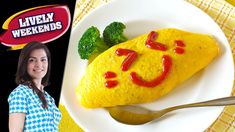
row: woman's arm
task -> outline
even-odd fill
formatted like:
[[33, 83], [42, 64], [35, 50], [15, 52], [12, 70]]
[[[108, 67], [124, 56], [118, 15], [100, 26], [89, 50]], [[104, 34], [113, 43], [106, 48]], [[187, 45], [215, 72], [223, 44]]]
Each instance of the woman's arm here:
[[12, 132], [22, 132], [23, 130], [25, 118], [25, 113], [10, 113], [9, 116], [9, 131]]

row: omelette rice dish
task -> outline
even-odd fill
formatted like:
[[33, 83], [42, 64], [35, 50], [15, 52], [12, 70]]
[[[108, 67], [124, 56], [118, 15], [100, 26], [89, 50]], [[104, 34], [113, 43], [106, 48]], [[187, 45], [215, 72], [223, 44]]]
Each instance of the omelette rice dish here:
[[153, 101], [167, 94], [184, 81], [188, 79], [194, 74], [207, 66], [219, 53], [219, 48], [217, 42], [212, 36], [204, 34], [200, 34], [188, 32], [173, 28], [166, 28], [164, 29], [156, 30], [139, 36], [131, 40], [121, 43], [110, 48], [94, 59], [88, 66], [85, 74], [76, 88], [76, 95], [81, 105], [88, 108], [109, 107], [119, 105], [139, 104]]

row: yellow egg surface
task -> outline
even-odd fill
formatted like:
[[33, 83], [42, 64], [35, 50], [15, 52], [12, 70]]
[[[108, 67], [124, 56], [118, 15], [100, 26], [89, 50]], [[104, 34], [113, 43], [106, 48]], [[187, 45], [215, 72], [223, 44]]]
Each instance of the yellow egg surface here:
[[[85, 74], [76, 87], [76, 95], [81, 105], [88, 108], [109, 107], [119, 105], [139, 104], [153, 101], [165, 95], [188, 78], [208, 65], [219, 53], [219, 48], [217, 42], [212, 36], [203, 34], [192, 33], [173, 28], [166, 28], [154, 31], [159, 35], [151, 41], [161, 43], [167, 47], [166, 51], [158, 50], [146, 46], [146, 42], [148, 38], [149, 33], [144, 34], [133, 39], [114, 46], [104, 52], [94, 59], [88, 66]], [[129, 66], [127, 70], [123, 71], [121, 66], [128, 55], [117, 56], [116, 51], [121, 48], [122, 49], [127, 49], [135, 52], [137, 56], [133, 62]], [[143, 80], [148, 83], [151, 82], [158, 77], [164, 74], [164, 78], [157, 85], [149, 86], [140, 85], [133, 82], [133, 78], [131, 78], [131, 73], [135, 72]], [[163, 56], [169, 56], [171, 63], [170, 67], [166, 75], [164, 72]], [[116, 74], [116, 76], [111, 78], [105, 78], [104, 75], [108, 72], [112, 72]], [[117, 83], [115, 86], [111, 87], [106, 86], [107, 81], [116, 81]], [[183, 42], [184, 46], [175, 44], [177, 41]], [[181, 53], [176, 52], [176, 48], [180, 49]]]

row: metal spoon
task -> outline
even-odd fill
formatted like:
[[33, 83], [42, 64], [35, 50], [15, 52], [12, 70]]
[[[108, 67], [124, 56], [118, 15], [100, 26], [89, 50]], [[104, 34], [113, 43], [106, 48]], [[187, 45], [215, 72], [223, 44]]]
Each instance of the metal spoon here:
[[146, 123], [152, 121], [161, 117], [167, 113], [178, 109], [194, 107], [214, 106], [218, 106], [235, 105], [235, 96], [230, 96], [232, 97], [226, 97], [212, 100], [201, 102], [189, 104], [180, 105], [172, 107], [171, 107], [157, 111], [153, 111], [139, 106], [118, 106], [105, 108], [109, 111], [109, 113], [112, 117], [113, 118], [119, 122], [126, 124], [133, 125], [138, 125]]

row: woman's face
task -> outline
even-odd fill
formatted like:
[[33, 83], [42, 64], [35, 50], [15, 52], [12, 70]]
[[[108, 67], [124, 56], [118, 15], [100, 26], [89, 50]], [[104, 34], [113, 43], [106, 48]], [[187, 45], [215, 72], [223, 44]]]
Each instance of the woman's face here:
[[31, 76], [33, 80], [39, 80], [41, 79], [46, 75], [48, 67], [48, 59], [45, 51], [43, 50], [45, 49], [37, 49], [33, 50], [30, 54], [30, 56], [28, 60], [27, 69], [28, 74]]

